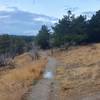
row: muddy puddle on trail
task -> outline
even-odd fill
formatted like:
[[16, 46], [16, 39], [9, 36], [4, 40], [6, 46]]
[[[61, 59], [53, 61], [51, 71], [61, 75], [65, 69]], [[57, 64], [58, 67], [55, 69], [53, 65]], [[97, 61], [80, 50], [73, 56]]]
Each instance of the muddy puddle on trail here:
[[52, 71], [45, 71], [43, 75], [43, 78], [46, 79], [53, 79], [54, 77], [54, 75]]

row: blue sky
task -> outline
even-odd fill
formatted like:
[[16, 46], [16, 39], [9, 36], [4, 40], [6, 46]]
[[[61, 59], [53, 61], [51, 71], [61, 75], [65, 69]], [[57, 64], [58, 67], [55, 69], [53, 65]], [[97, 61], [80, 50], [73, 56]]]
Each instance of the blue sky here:
[[42, 14], [48, 15], [49, 16], [60, 17], [67, 12], [66, 11], [65, 9], [70, 9], [70, 8], [72, 9], [77, 8], [74, 12], [78, 14], [82, 12], [95, 11], [99, 10], [100, 8], [100, 0], [0, 0], [0, 6], [3, 5], [5, 5], [11, 7], [16, 7], [22, 10], [24, 10], [30, 12]]
[[100, 9], [100, 0], [0, 0], [0, 33], [5, 33], [16, 34], [21, 35], [19, 34], [26, 35], [32, 35], [37, 33], [40, 28], [42, 24], [47, 24], [49, 26], [53, 25], [57, 20], [57, 18], [62, 18], [62, 16], [66, 14], [68, 9], [72, 10], [76, 15], [83, 14], [91, 14]]

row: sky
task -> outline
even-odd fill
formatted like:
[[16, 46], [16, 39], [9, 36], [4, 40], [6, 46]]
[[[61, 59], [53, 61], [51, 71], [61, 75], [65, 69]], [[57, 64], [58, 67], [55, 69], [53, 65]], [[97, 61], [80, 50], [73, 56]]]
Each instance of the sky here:
[[84, 14], [90, 16], [96, 12], [94, 11], [100, 10], [100, 0], [0, 0], [0, 32], [1, 34], [6, 33], [20, 35], [34, 35], [38, 33], [38, 30], [42, 27], [40, 26], [44, 24], [48, 25], [48, 27], [52, 26], [58, 19], [63, 17], [67, 12], [69, 10], [73, 10], [71, 11], [77, 15]]

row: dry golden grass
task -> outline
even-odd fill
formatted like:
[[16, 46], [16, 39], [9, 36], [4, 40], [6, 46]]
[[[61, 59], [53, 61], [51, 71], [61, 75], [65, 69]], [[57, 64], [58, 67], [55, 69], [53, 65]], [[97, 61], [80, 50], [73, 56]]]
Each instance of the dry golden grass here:
[[14, 61], [16, 64], [16, 68], [8, 71], [6, 70], [7, 71], [3, 74], [2, 72], [0, 79], [0, 100], [21, 100], [22, 95], [24, 94], [33, 83], [36, 80], [40, 78], [45, 66], [47, 62], [48, 61], [44, 58], [43, 60], [43, 58], [39, 60], [33, 62], [31, 58], [28, 54], [23, 54], [23, 55], [16, 57]]
[[82, 64], [89, 65], [92, 63], [96, 63], [96, 62], [100, 61], [99, 59], [100, 57], [100, 44], [93, 44], [95, 45], [85, 46], [78, 47], [76, 48], [71, 50], [65, 51], [61, 53], [57, 54], [59, 59], [63, 62], [67, 64], [78, 63]]
[[[78, 47], [74, 49], [72, 49], [68, 51], [59, 52], [57, 56], [55, 57], [59, 60], [64, 64], [59, 67], [58, 66], [57, 73], [56, 79], [60, 82], [61, 88], [61, 94], [68, 97], [68, 96], [72, 97], [73, 96], [89, 95], [93, 95], [91, 94], [96, 93], [99, 91], [100, 93], [100, 44], [92, 44], [94, 45], [84, 46]], [[64, 100], [66, 100], [65, 98]]]

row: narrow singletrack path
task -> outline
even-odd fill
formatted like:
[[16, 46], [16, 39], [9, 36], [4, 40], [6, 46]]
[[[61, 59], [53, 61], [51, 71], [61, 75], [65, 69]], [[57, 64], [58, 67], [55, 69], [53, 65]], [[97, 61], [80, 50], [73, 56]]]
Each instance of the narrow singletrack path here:
[[55, 78], [54, 80], [57, 65], [58, 64], [56, 60], [53, 58], [49, 57], [48, 60], [48, 64], [47, 65], [43, 76], [45, 77], [43, 78], [34, 86], [33, 86], [32, 90], [27, 98], [27, 100], [59, 100], [57, 99], [58, 97], [57, 92], [57, 88]]

